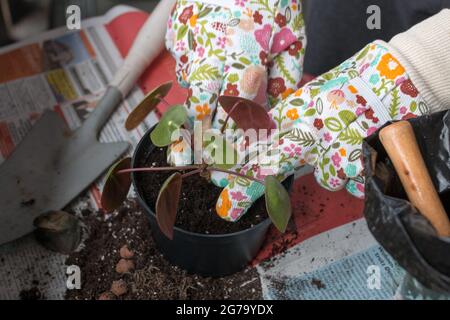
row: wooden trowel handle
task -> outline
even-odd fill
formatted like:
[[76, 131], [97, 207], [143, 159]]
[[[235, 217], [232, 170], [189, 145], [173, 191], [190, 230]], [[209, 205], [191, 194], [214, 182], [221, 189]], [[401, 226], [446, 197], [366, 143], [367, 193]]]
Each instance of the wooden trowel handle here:
[[380, 140], [388, 154], [394, 166], [411, 203], [418, 209], [421, 214], [427, 218], [436, 230], [439, 236], [450, 237], [450, 222], [448, 217], [437, 193], [423, 159], [415, 137], [413, 129], [410, 123], [406, 121], [401, 121], [393, 124], [382, 129], [379, 134]]

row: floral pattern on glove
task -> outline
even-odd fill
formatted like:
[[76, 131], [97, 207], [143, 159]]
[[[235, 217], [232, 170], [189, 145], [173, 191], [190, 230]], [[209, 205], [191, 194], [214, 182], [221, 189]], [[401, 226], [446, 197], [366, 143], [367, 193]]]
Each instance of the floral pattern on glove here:
[[[362, 157], [362, 143], [364, 138], [372, 134], [389, 120], [400, 120], [427, 114], [429, 109], [417, 89], [409, 78], [404, 68], [385, 46], [377, 42], [367, 46], [357, 54], [334, 69], [309, 83], [278, 104], [271, 112], [272, 117], [281, 132], [279, 136], [275, 137], [270, 151], [261, 158], [251, 160], [240, 169], [241, 173], [254, 177], [258, 175], [261, 180], [268, 174], [275, 175], [281, 180], [292, 174], [295, 169], [307, 163], [315, 167], [315, 175], [318, 182], [325, 188], [333, 191], [345, 188], [352, 194], [358, 197], [364, 197], [364, 181]], [[242, 216], [256, 199], [263, 195], [264, 189], [261, 184], [240, 178], [234, 178], [222, 193], [240, 193], [248, 196], [235, 202], [231, 197], [232, 204], [226, 219], [235, 221], [231, 214], [236, 209], [240, 210]], [[218, 207], [222, 203], [219, 198]]]
[[[190, 93], [186, 102], [191, 124], [196, 120], [204, 120], [202, 107], [207, 103], [211, 114], [215, 113], [218, 95], [240, 96], [249, 99], [256, 99], [263, 104], [267, 104], [268, 99], [272, 104], [296, 89], [302, 77], [304, 52], [306, 43], [304, 25], [300, 0], [243, 0], [227, 6], [226, 2], [221, 6], [203, 1], [179, 0], [176, 5], [168, 22], [166, 45], [176, 60], [176, 73], [178, 81], [182, 86], [189, 88]], [[220, 107], [213, 127], [219, 128], [226, 115]], [[283, 83], [276, 90], [277, 83]]]

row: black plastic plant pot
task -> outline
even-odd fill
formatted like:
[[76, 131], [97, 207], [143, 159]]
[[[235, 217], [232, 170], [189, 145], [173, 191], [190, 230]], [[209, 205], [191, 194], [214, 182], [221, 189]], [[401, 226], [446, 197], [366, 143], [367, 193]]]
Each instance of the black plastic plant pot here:
[[[160, 230], [156, 220], [156, 216], [151, 207], [145, 200], [142, 194], [141, 189], [137, 182], [137, 176], [134, 172], [132, 176], [133, 185], [136, 191], [139, 203], [149, 216], [152, 231], [154, 239], [159, 249], [166, 259], [173, 264], [185, 269], [188, 273], [192, 273], [207, 277], [221, 277], [235, 273], [245, 268], [258, 253], [264, 241], [267, 232], [271, 224], [271, 220], [267, 219], [249, 229], [233, 233], [218, 235], [212, 235], [189, 232], [176, 227], [174, 229], [173, 240], [168, 239]], [[155, 147], [151, 142], [149, 137], [152, 127], [144, 136], [139, 143], [135, 151], [132, 161], [133, 167], [144, 157], [153, 151]], [[289, 176], [283, 183], [286, 188], [290, 191], [293, 183], [293, 176]]]

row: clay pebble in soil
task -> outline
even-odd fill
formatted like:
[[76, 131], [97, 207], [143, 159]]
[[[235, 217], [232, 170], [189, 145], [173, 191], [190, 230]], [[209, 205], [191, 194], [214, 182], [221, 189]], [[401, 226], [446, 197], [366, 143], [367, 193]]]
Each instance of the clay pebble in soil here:
[[[102, 212], [84, 212], [83, 221], [89, 231], [89, 235], [84, 244], [82, 251], [71, 253], [65, 264], [70, 265], [74, 264], [79, 266], [83, 275], [82, 289], [67, 291], [66, 295], [67, 299], [135, 299], [232, 299], [241, 300], [262, 299], [262, 294], [260, 280], [257, 272], [253, 267], [230, 276], [216, 279], [202, 277], [195, 275], [189, 275], [184, 271], [166, 261], [156, 247], [152, 237], [148, 218], [137, 206], [134, 201], [129, 201], [120, 209], [111, 215], [107, 215]], [[135, 268], [128, 273], [122, 274], [116, 272], [116, 265], [122, 258], [120, 252], [125, 244], [134, 254], [132, 259], [126, 261], [133, 261]], [[127, 288], [127, 292], [117, 297], [111, 292], [113, 283], [120, 280], [125, 281]]]
[[127, 284], [124, 280], [120, 279], [120, 280], [113, 281], [110, 291], [116, 296], [121, 296], [127, 293], [128, 289]]
[[135, 266], [133, 261], [124, 259], [120, 259], [116, 266], [116, 272], [120, 274], [128, 273], [134, 270]]
[[134, 252], [133, 251], [129, 249], [127, 245], [125, 245], [120, 249], [119, 253], [121, 258], [125, 259], [129, 259], [133, 258], [134, 254]]

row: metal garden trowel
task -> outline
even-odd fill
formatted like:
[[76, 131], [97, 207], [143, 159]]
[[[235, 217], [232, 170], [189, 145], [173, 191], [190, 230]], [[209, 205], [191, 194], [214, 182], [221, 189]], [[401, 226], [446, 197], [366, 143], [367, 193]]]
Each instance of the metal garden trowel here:
[[123, 65], [114, 78], [103, 97], [93, 112], [80, 128], [73, 132], [68, 129], [63, 119], [57, 113], [50, 111], [45, 112], [8, 159], [0, 167], [0, 244], [19, 238], [33, 230], [33, 220], [42, 213], [52, 210], [60, 210], [84, 190], [124, 153], [130, 145], [126, 142], [110, 143], [98, 143], [98, 135], [105, 123], [141, 74], [162, 49], [164, 41], [165, 20], [171, 7], [159, 5], [140, 31]]

